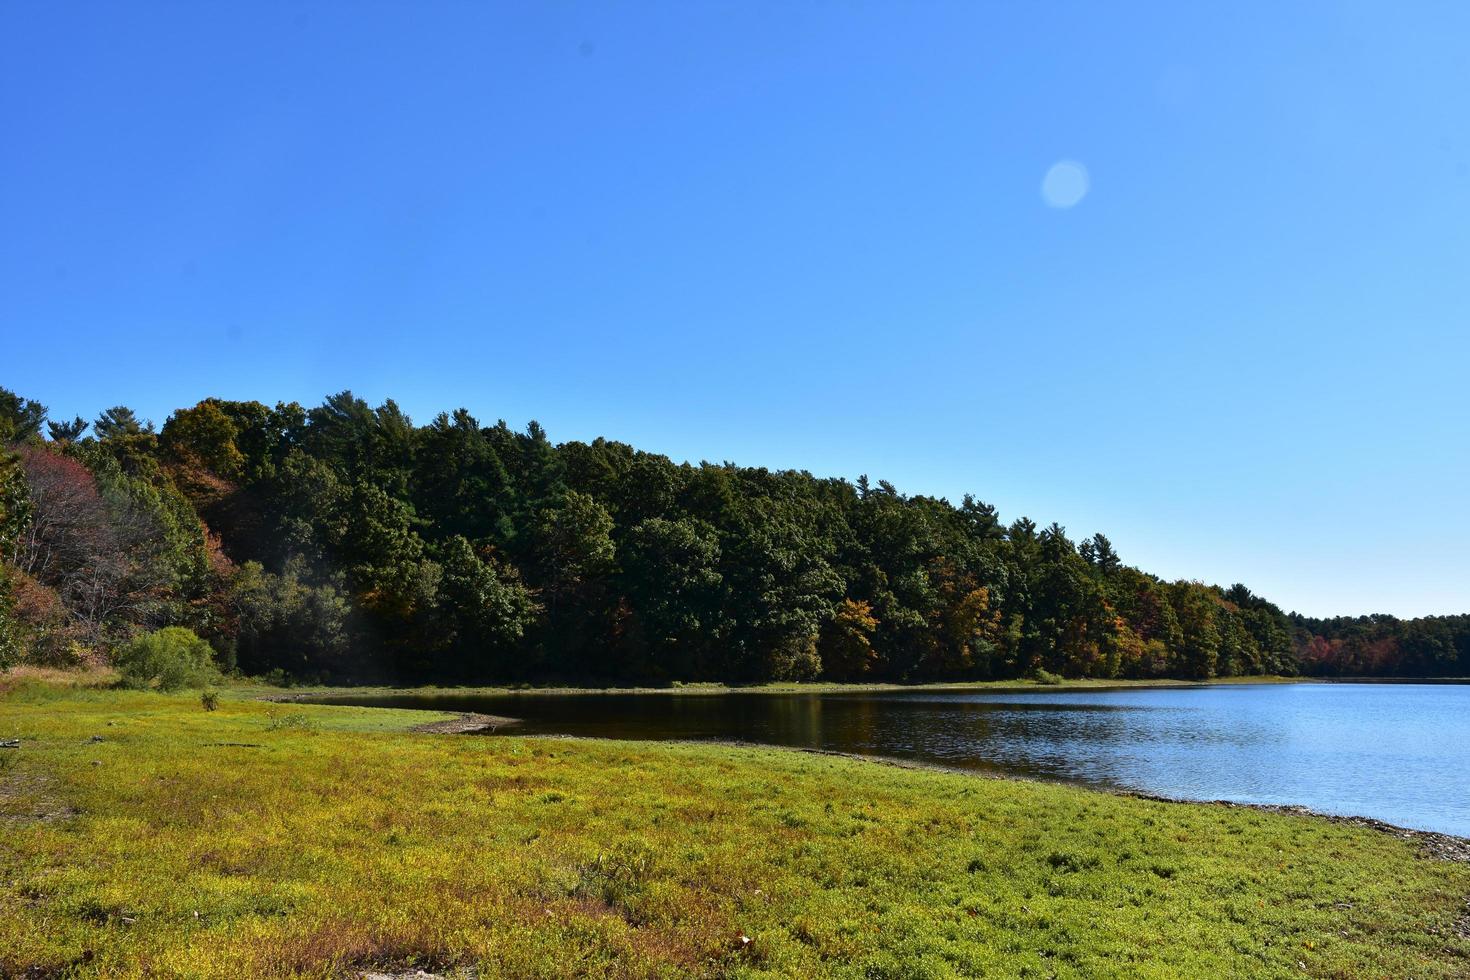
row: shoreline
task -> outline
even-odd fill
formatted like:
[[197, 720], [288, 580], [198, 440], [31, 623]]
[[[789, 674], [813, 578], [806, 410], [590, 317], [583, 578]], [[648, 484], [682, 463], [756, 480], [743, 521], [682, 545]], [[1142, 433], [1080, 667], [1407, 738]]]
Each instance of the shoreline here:
[[[751, 750], [772, 750], [824, 756], [911, 770], [935, 772], [1009, 782], [1065, 785], [1111, 796], [1182, 805], [1217, 807], [1305, 817], [1369, 829], [1419, 844], [1422, 857], [1470, 864], [1470, 837], [1402, 826], [1367, 816], [1330, 813], [1299, 804], [1246, 803], [1223, 799], [1195, 799], [1121, 788], [1111, 788], [1073, 779], [1049, 779], [1006, 773], [962, 768], [894, 757], [727, 739], [620, 739], [595, 736], [548, 733], [522, 734], [512, 731], [503, 734], [531, 738], [600, 743], [631, 741], [641, 743], [720, 747]], [[417, 734], [468, 735], [492, 735], [522, 724], [522, 719], [466, 711], [453, 718], [415, 725], [406, 731]], [[364, 707], [341, 705], [322, 705], [329, 707]], [[397, 709], [431, 711], [435, 709]]]
[[[78, 949], [96, 951], [88, 975], [141, 975], [146, 963], [166, 962], [199, 977], [334, 975], [344, 966], [394, 977], [413, 970], [564, 976], [569, 934], [596, 971], [675, 976], [723, 955], [734, 973], [752, 956], [781, 975], [815, 976], [836, 962], [855, 971], [894, 972], [896, 935], [910, 961], [970, 964], [969, 972], [1038, 973], [1064, 962], [1081, 974], [1114, 974], [1123, 962], [1163, 975], [1460, 976], [1470, 954], [1470, 842], [1373, 822], [1273, 808], [1151, 798], [1042, 777], [954, 771], [897, 760], [741, 742], [663, 742], [530, 735], [468, 743], [438, 736], [498, 726], [505, 718], [471, 712], [283, 708], [234, 689], [210, 712], [192, 695], [113, 690], [25, 694], [3, 703], [24, 746], [0, 784], [0, 812], [17, 816], [18, 875], [0, 883], [0, 897], [16, 915], [0, 918], [0, 974], [77, 972]], [[75, 824], [35, 819], [59, 804], [75, 808]], [[209, 748], [250, 742], [256, 752]]]
[[[1175, 679], [1068, 679], [1054, 685], [1028, 680], [926, 682], [909, 684], [893, 682], [775, 682], [747, 685], [733, 685], [720, 682], [699, 682], [669, 686], [600, 686], [552, 685], [537, 687], [482, 685], [451, 687], [433, 685], [415, 686], [370, 685], [358, 686], [313, 685], [287, 689], [271, 688], [255, 683], [242, 683], [234, 689], [243, 693], [254, 693], [262, 700], [281, 702], [308, 701], [325, 697], [383, 697], [406, 696], [425, 697], [639, 695], [761, 695], [932, 692], [1042, 692], [1051, 691], [1207, 687], [1267, 684], [1301, 684], [1334, 683], [1338, 679], [1273, 675], [1251, 675], [1203, 680]], [[1375, 678], [1362, 678], [1363, 682], [1375, 682]]]
[[1047, 692], [1285, 685], [1379, 684], [1386, 685], [1470, 685], [1470, 677], [1415, 677], [1245, 675], [1202, 680], [1167, 678], [1139, 679], [1078, 678], [1051, 684], [1025, 679], [975, 681], [877, 682], [771, 682], [747, 685], [718, 682], [696, 682], [663, 686], [550, 684], [543, 686], [482, 685], [448, 686], [433, 685], [405, 686], [378, 684], [355, 686], [331, 685], [306, 685], [294, 688], [274, 688], [255, 681], [242, 681], [228, 686], [238, 692], [277, 702], [307, 701], [327, 697], [476, 697], [631, 695], [707, 696], [714, 695], [802, 695], [924, 692], [989, 693]]

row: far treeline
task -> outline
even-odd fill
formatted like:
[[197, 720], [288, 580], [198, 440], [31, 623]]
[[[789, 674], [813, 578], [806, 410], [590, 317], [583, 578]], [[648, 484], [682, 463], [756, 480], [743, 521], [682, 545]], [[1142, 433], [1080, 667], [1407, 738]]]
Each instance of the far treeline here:
[[1205, 678], [1255, 674], [1470, 675], [1470, 616], [1315, 620], [1288, 614], [1244, 587], [1165, 581], [1125, 564], [1102, 533], [1076, 541], [1061, 526], [1002, 520], [990, 504], [902, 495], [891, 485], [724, 464], [685, 464], [603, 439], [554, 445], [540, 426], [483, 425], [462, 409], [417, 427], [391, 400], [375, 408], [346, 391], [315, 407], [208, 399], [171, 415], [159, 431], [121, 406], [90, 422], [49, 420], [46, 407], [0, 388], [0, 662], [66, 665], [102, 659], [142, 633], [184, 626], [208, 641], [221, 667], [253, 676], [340, 683], [553, 681], [957, 680], [1022, 677]]

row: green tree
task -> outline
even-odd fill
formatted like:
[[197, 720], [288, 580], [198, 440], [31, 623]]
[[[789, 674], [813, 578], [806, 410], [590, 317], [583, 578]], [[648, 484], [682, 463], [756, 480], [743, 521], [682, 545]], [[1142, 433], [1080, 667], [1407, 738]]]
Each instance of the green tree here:
[[771, 480], [759, 472], [752, 475], [754, 485], [766, 484], [773, 494], [758, 496], [751, 494], [738, 504], [737, 524], [726, 532], [721, 571], [726, 580], [727, 615], [731, 622], [722, 674], [725, 678], [797, 680], [816, 676], [822, 667], [817, 645], [821, 629], [845, 591], [845, 582], [830, 563], [836, 549], [815, 524], [818, 509], [803, 505], [790, 479]]
[[8, 388], [0, 387], [0, 447], [13, 443], [33, 441], [39, 438], [42, 427], [46, 420], [47, 408], [39, 402], [22, 398]]
[[22, 535], [30, 524], [33, 508], [25, 471], [18, 456], [0, 447], [0, 563], [7, 561], [14, 562], [18, 560], [17, 548]]
[[613, 520], [608, 511], [591, 496], [575, 491], [566, 491], [557, 504], [540, 512], [536, 533], [536, 551], [542, 585], [552, 611], [584, 590], [592, 583], [612, 570], [616, 547], [612, 538]]
[[47, 426], [50, 438], [54, 442], [69, 442], [77, 440], [90, 424], [80, 416], [76, 416], [71, 422], [48, 421]]
[[279, 576], [265, 571], [259, 563], [247, 561], [229, 583], [231, 605], [234, 609], [238, 639], [237, 656], [240, 669], [248, 674], [259, 675], [278, 670], [299, 679], [316, 678], [348, 682], [372, 679], [379, 671], [368, 652], [353, 656], [350, 630], [351, 604], [345, 592], [334, 583], [311, 584], [304, 579], [305, 564], [298, 559], [287, 563]]
[[407, 497], [411, 477], [416, 433], [408, 416], [390, 399], [374, 410], [348, 390], [327, 398], [323, 405], [309, 410], [302, 439], [305, 448], [316, 458], [328, 464], [342, 477], [371, 483], [393, 497]]
[[464, 537], [456, 535], [445, 542], [441, 559], [443, 571], [438, 597], [438, 618], [445, 633], [452, 659], [448, 666], [450, 672], [461, 677], [480, 678], [490, 674], [504, 675], [517, 672], [512, 658], [538, 616], [541, 607], [513, 569], [482, 559]]
[[152, 422], [145, 423], [139, 420], [133, 410], [125, 406], [115, 406], [106, 410], [93, 422], [92, 426], [97, 438], [104, 441], [126, 436], [134, 436], [153, 432]]
[[14, 600], [10, 579], [11, 574], [8, 568], [0, 561], [0, 673], [8, 670], [22, 659], [23, 649], [20, 625], [16, 620], [14, 614]]
[[465, 409], [457, 409], [452, 416], [442, 413], [420, 432], [413, 483], [414, 506], [430, 524], [436, 537], [464, 536], [472, 541], [492, 541], [504, 546], [515, 538], [513, 517], [517, 510], [516, 494], [509, 473], [488, 434]]
[[1079, 547], [1079, 554], [1091, 565], [1106, 577], [1117, 571], [1121, 563], [1108, 538], [1100, 532], [1089, 539], [1084, 540]]
[[231, 479], [243, 475], [246, 459], [236, 443], [240, 430], [218, 401], [206, 398], [192, 408], [178, 410], [165, 423], [160, 438], [160, 446], [178, 460], [203, 465], [218, 475]]
[[1208, 589], [1198, 583], [1182, 582], [1174, 585], [1170, 590], [1169, 596], [1179, 623], [1180, 641], [1177, 653], [1177, 675], [1192, 678], [1207, 679], [1217, 676], [1221, 642], [1221, 637], [1217, 622], [1218, 603]]
[[622, 586], [630, 600], [655, 670], [679, 678], [693, 678], [709, 671], [714, 649], [728, 630], [721, 610], [723, 577], [719, 570], [721, 554], [717, 533], [709, 524], [693, 519], [653, 517], [641, 521], [629, 531], [622, 552]]

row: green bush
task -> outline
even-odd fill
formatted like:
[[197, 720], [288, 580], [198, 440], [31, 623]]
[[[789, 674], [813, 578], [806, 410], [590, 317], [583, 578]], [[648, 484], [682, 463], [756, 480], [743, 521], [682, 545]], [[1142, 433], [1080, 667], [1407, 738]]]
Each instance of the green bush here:
[[212, 660], [212, 648], [188, 628], [168, 627], [135, 639], [119, 650], [115, 659], [124, 686], [137, 689], [157, 688], [162, 691], [171, 691], [186, 687], [204, 687], [218, 679], [218, 672]]
[[1035, 683], [1042, 685], [1061, 685], [1065, 679], [1061, 676], [1039, 667], [1030, 673], [1029, 677]]

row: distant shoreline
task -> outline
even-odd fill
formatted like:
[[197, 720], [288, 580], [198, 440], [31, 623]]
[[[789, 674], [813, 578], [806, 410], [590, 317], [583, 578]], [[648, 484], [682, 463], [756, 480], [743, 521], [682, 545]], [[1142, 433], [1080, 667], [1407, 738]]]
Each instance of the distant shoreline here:
[[484, 685], [452, 686], [402, 686], [380, 685], [348, 686], [326, 685], [281, 689], [245, 682], [239, 689], [258, 692], [260, 699], [283, 702], [337, 696], [454, 696], [640, 694], [688, 695], [872, 693], [917, 691], [998, 692], [1128, 689], [1133, 688], [1178, 688], [1264, 684], [1319, 683], [1337, 679], [1255, 675], [1205, 680], [1162, 679], [1133, 680], [1121, 679], [1069, 679], [1053, 685], [1022, 679], [995, 681], [926, 682], [913, 684], [885, 682], [773, 682], [747, 685], [701, 682], [664, 686], [638, 685], [621, 686], [561, 685], [533, 686]]
[[923, 692], [1028, 692], [1236, 686], [1271, 684], [1402, 684], [1445, 685], [1470, 684], [1470, 677], [1350, 677], [1253, 675], [1203, 680], [1167, 679], [1068, 679], [1054, 685], [1026, 680], [901, 683], [889, 682], [773, 682], [748, 685], [702, 682], [666, 686], [632, 685], [551, 684], [542, 686], [480, 685], [452, 686], [398, 686], [379, 684], [358, 686], [320, 685], [282, 689], [243, 681], [238, 689], [255, 692], [262, 700], [285, 702], [339, 696], [417, 696], [426, 697], [552, 695], [633, 695], [820, 694]]

